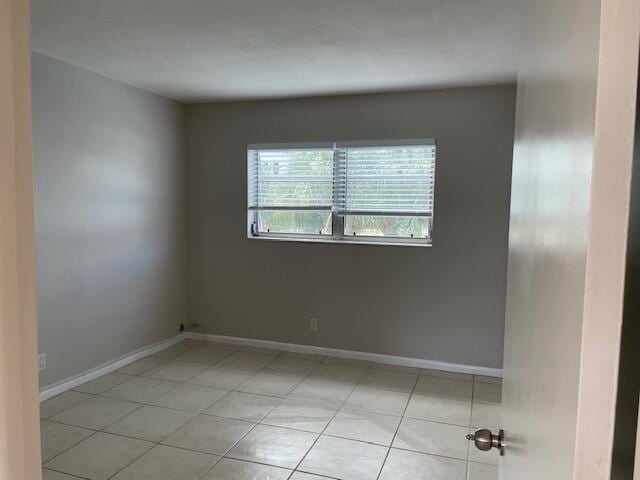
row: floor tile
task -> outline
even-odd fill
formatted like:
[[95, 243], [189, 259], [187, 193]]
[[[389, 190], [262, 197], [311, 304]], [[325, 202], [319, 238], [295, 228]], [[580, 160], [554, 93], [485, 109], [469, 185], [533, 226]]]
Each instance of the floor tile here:
[[344, 365], [365, 368], [367, 368], [371, 366], [373, 362], [365, 360], [353, 359], [348, 358], [332, 357], [330, 356], [325, 359], [325, 363], [330, 364]]
[[479, 375], [475, 375], [474, 378], [474, 382], [477, 383], [483, 383], [498, 384], [502, 385], [502, 378], [498, 377], [485, 376]]
[[387, 454], [388, 448], [356, 441], [326, 436], [322, 436], [316, 443], [300, 465], [298, 469], [305, 472], [317, 474], [335, 478], [354, 480], [376, 480]]
[[225, 350], [202, 347], [198, 347], [181, 354], [173, 359], [176, 361], [199, 364], [210, 366], [228, 356], [232, 353], [230, 350]]
[[413, 394], [406, 409], [405, 416], [407, 417], [453, 424], [463, 426], [469, 426], [471, 421], [471, 400], [467, 399], [458, 399], [435, 396]]
[[236, 370], [221, 368], [216, 366], [203, 371], [194, 377], [188, 380], [188, 383], [201, 385], [228, 390], [233, 390], [243, 383], [254, 374], [248, 371]]
[[227, 394], [228, 390], [219, 389], [215, 388], [191, 384], [181, 384], [172, 390], [149, 402], [154, 405], [181, 410], [189, 412], [199, 413]]
[[204, 413], [211, 415], [218, 416], [257, 423], [261, 420], [280, 403], [280, 399], [266, 396], [239, 392], [232, 392], [217, 401], [209, 408]]
[[92, 395], [74, 391], [68, 391], [44, 401], [40, 405], [40, 415], [41, 419], [46, 419], [54, 416], [88, 399], [92, 398]]
[[420, 374], [421, 369], [416, 367], [411, 367], [395, 365], [380, 363], [373, 363], [371, 367], [372, 370], [380, 370], [400, 372], [403, 373]]
[[400, 416], [402, 415], [409, 400], [410, 394], [406, 392], [400, 392], [382, 389], [365, 385], [358, 385], [345, 402], [345, 407], [359, 409], [376, 413], [381, 413]]
[[291, 469], [295, 468], [311, 447], [318, 435], [310, 433], [262, 425], [258, 425], [235, 446], [231, 450], [228, 455], [233, 458], [267, 464]]
[[274, 357], [267, 355], [263, 355], [239, 351], [238, 351], [225, 358], [216, 364], [216, 367], [251, 371], [255, 372], [261, 369], [273, 360]]
[[159, 442], [189, 421], [195, 415], [189, 413], [153, 406], [144, 406], [116, 422], [104, 430], [107, 432], [121, 435], [154, 442]]
[[355, 384], [359, 382], [367, 371], [367, 369], [354, 366], [338, 364], [331, 364], [323, 363], [313, 371], [312, 378], [323, 378], [343, 382], [351, 383]]
[[171, 360], [141, 374], [145, 377], [176, 382], [183, 382], [193, 377], [207, 368], [206, 365], [182, 362], [175, 360]]
[[412, 419], [404, 418], [401, 423], [396, 436], [393, 442], [393, 447], [398, 448], [466, 460], [469, 447], [469, 441], [465, 438], [469, 432], [468, 428], [458, 426]]
[[289, 351], [286, 351], [281, 354], [281, 357], [296, 358], [301, 359], [318, 362], [323, 362], [326, 358], [326, 356], [321, 354], [306, 353]]
[[473, 375], [461, 373], [444, 371], [443, 370], [423, 369], [421, 371], [421, 375], [426, 376], [445, 378], [466, 381], [473, 381]]
[[491, 403], [501, 403], [502, 389], [501, 384], [495, 383], [488, 383], [476, 382], [474, 385], [473, 400], [478, 402]]
[[42, 469], [42, 476], [43, 480], [79, 480], [79, 477], [72, 476], [46, 469]]
[[197, 480], [219, 460], [218, 456], [202, 453], [189, 451], [161, 445], [157, 445], [115, 476], [112, 480]]
[[258, 372], [242, 384], [235, 389], [243, 392], [283, 398], [287, 396], [305, 378], [301, 376], [281, 375], [269, 373]]
[[327, 405], [318, 404], [302, 400], [286, 399], [263, 419], [261, 423], [269, 425], [317, 433], [321, 433], [329, 423], [336, 413], [338, 407], [331, 407]]
[[97, 394], [109, 389], [124, 382], [133, 378], [132, 376], [114, 372], [99, 377], [93, 380], [75, 387], [73, 390], [85, 393], [93, 394]]
[[227, 350], [233, 352], [238, 351], [241, 347], [240, 345], [231, 343], [221, 342], [206, 341], [202, 346], [205, 348], [210, 348], [216, 350]]
[[309, 374], [320, 365], [320, 362], [282, 356], [276, 359], [265, 367], [263, 371], [277, 374], [296, 375], [305, 376]]
[[291, 398], [325, 404], [331, 407], [339, 408], [351, 393], [354, 389], [354, 385], [350, 383], [343, 383], [321, 378], [314, 378], [308, 377], [294, 389], [289, 396]]
[[287, 480], [291, 474], [291, 470], [285, 469], [278, 467], [247, 462], [228, 458], [224, 458], [201, 479], [204, 480]]
[[242, 346], [240, 349], [241, 352], [245, 352], [270, 356], [274, 357], [274, 358], [282, 353], [282, 350], [261, 347], [249, 346]]
[[153, 444], [149, 442], [99, 432], [46, 463], [45, 467], [91, 480], [106, 480], [151, 448]]
[[45, 462], [75, 445], [96, 432], [79, 427], [52, 422], [46, 420], [41, 422], [41, 437], [42, 461]]
[[296, 471], [290, 478], [290, 480], [327, 480], [328, 478], [329, 477], [315, 475]]
[[498, 467], [493, 465], [489, 465], [472, 462], [469, 462], [468, 467], [468, 476], [467, 480], [498, 480], [499, 474]]
[[174, 345], [165, 349], [159, 351], [149, 356], [156, 358], [170, 359], [174, 358], [178, 355], [183, 353], [193, 348], [193, 346], [183, 342]]
[[501, 405], [502, 387], [501, 383], [497, 383], [475, 382], [474, 387], [471, 422], [471, 426], [493, 429], [499, 429], [501, 422]]
[[209, 343], [205, 340], [193, 339], [186, 339], [179, 343], [182, 345], [185, 345], [193, 348], [205, 346]]
[[361, 383], [367, 385], [392, 390], [411, 392], [418, 378], [417, 374], [397, 372], [398, 371], [379, 370], [371, 369], [363, 376]]
[[103, 396], [142, 403], [146, 403], [154, 399], [176, 387], [178, 383], [143, 377], [136, 377], [113, 388], [106, 391], [101, 394]]
[[117, 373], [132, 375], [138, 375], [155, 367], [165, 362], [165, 359], [145, 357], [131, 363], [117, 370]]
[[87, 428], [95, 430], [100, 430], [129, 414], [141, 406], [139, 404], [121, 400], [101, 397], [94, 397], [53, 417], [52, 420], [63, 423]]
[[386, 446], [390, 446], [400, 422], [401, 418], [394, 416], [348, 409], [342, 409], [330, 423], [323, 434], [368, 442]]
[[395, 449], [392, 448], [386, 461], [379, 478], [381, 480], [466, 480], [466, 462], [461, 460], [454, 459]]
[[414, 393], [429, 395], [462, 400], [471, 400], [473, 392], [473, 382], [458, 380], [450, 378], [441, 377], [421, 376], [415, 386]]
[[246, 422], [223, 418], [203, 415], [199, 415], [172, 434], [161, 443], [181, 448], [219, 455], [223, 455], [241, 438], [253, 427], [253, 424]]
[[[112, 465], [124, 461], [112, 451], [121, 447], [112, 440], [141, 441], [144, 449], [118, 469], [114, 480], [161, 480], [268, 479], [311, 480], [376, 478], [380, 479], [497, 480], [498, 451], [482, 452], [470, 448], [465, 434], [477, 427], [498, 428], [500, 423], [501, 379], [450, 373], [331, 359], [321, 364], [322, 356], [284, 352], [280, 355], [260, 350], [241, 351], [239, 346], [211, 343], [188, 343], [172, 350], [170, 357], [147, 357], [78, 387], [94, 394], [72, 390], [42, 403], [42, 434], [45, 480], [101, 479]], [[186, 384], [149, 377], [151, 370], [167, 372], [174, 379], [189, 377]], [[208, 459], [203, 470], [193, 471], [199, 459]], [[194, 376], [182, 369], [185, 365], [198, 370]], [[55, 466], [57, 461], [65, 463], [67, 471]], [[236, 369], [218, 366], [225, 361]], [[151, 450], [149, 442], [162, 442]], [[91, 443], [105, 443], [105, 449]]]
[[501, 426], [501, 405], [496, 403], [491, 403], [473, 402], [472, 406], [471, 425], [478, 428], [487, 428], [496, 430]]

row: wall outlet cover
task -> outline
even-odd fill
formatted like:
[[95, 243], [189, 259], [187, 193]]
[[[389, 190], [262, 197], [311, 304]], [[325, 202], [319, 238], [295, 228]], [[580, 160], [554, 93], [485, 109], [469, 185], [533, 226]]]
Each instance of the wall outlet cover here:
[[318, 320], [314, 318], [311, 318], [310, 321], [310, 331], [314, 332], [318, 331]]
[[46, 369], [46, 354], [39, 354], [38, 357], [38, 370], [41, 371], [42, 371]]

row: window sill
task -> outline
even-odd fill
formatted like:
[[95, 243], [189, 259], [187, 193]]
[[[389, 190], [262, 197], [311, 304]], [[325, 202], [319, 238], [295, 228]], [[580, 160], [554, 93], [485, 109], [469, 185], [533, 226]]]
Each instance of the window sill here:
[[409, 240], [405, 241], [374, 240], [368, 239], [362, 239], [352, 240], [348, 238], [338, 240], [331, 238], [305, 238], [297, 237], [265, 236], [264, 235], [258, 236], [249, 235], [247, 238], [250, 240], [260, 240], [267, 241], [288, 242], [309, 243], [332, 244], [365, 245], [388, 246], [411, 247], [432, 247], [432, 243], [423, 241], [419, 242], [413, 242]]

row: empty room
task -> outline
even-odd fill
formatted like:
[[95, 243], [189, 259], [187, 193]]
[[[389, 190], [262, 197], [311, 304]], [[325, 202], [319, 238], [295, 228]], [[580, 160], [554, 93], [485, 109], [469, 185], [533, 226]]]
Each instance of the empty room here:
[[0, 480], [434, 480], [633, 479], [638, 415], [636, 278], [640, 181], [636, 172], [636, 111], [640, 9], [635, 0], [116, 0], [2, 0], [2, 169], [1, 185]]

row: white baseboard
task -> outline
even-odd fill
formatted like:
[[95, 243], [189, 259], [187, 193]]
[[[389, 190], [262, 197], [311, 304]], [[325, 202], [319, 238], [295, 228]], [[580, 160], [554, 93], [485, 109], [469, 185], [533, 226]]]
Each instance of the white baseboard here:
[[444, 362], [439, 361], [339, 349], [246, 338], [225, 336], [192, 332], [185, 332], [135, 351], [72, 377], [42, 388], [39, 395], [40, 401], [43, 401], [103, 375], [114, 371], [134, 361], [167, 348], [187, 338], [207, 341], [277, 349], [287, 351], [302, 353], [317, 354], [342, 358], [362, 360], [401, 366], [413, 367], [494, 377], [502, 377], [502, 370], [493, 368]]
[[502, 377], [502, 369], [451, 363], [439, 361], [364, 352], [315, 346], [237, 337], [224, 336], [192, 332], [186, 332], [186, 338], [194, 339], [212, 342], [229, 343], [250, 346], [270, 348], [301, 353], [317, 354], [342, 358], [363, 360], [394, 365], [412, 367], [494, 377]]
[[42, 388], [39, 395], [39, 398], [41, 402], [105, 374], [112, 372], [134, 361], [172, 346], [188, 337], [186, 333], [182, 333], [142, 348], [113, 360], [81, 373], [75, 376]]

